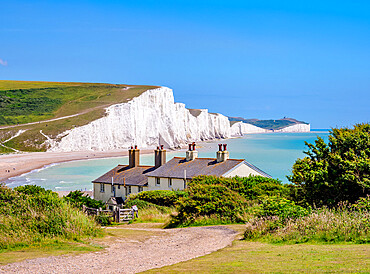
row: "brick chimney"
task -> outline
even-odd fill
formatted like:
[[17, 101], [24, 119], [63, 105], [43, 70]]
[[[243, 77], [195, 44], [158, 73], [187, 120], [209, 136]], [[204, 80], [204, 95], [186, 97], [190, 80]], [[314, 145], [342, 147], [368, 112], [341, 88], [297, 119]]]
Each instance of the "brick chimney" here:
[[[227, 144], [219, 144], [218, 147], [219, 145], [219, 150], [217, 152], [217, 163], [222, 162], [223, 162], [229, 159], [229, 152], [227, 150]], [[223, 151], [222, 149], [223, 146]]]
[[154, 150], [155, 154], [155, 168], [157, 168], [162, 165], [166, 163], [166, 151], [163, 146], [162, 144], [160, 147], [159, 145], [155, 151]]
[[137, 145], [134, 146], [136, 147], [131, 147], [131, 149], [129, 149], [129, 168], [131, 168], [136, 167], [140, 165], [140, 151], [137, 147]]
[[186, 161], [191, 161], [197, 158], [198, 154], [198, 150], [197, 152], [195, 149], [196, 144], [194, 142], [191, 144], [189, 144], [189, 148], [187, 152], [186, 150]]

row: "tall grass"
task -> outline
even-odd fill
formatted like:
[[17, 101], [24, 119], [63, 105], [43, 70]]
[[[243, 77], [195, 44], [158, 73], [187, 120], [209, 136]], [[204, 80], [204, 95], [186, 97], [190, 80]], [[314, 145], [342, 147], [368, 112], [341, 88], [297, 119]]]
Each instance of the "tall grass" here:
[[27, 246], [53, 239], [68, 240], [79, 240], [86, 237], [92, 237], [100, 235], [102, 231], [95, 221], [78, 210], [62, 199], [55, 193], [47, 191], [40, 187], [32, 186], [26, 186], [10, 189], [4, 186], [0, 186], [0, 249], [4, 249], [22, 246]]
[[175, 208], [173, 207], [166, 207], [162, 210], [156, 207], [148, 207], [140, 209], [139, 214], [139, 218], [137, 218], [132, 222], [139, 223], [166, 223], [170, 221], [170, 216], [175, 213]]
[[341, 207], [336, 209], [322, 208], [314, 211], [308, 215], [297, 218], [282, 219], [281, 217], [275, 216], [256, 218], [248, 222], [246, 230], [244, 234], [244, 239], [260, 239], [275, 243], [285, 242], [290, 243], [320, 242], [327, 243], [349, 242], [360, 243], [370, 243], [370, 212], [353, 210], [347, 207]]

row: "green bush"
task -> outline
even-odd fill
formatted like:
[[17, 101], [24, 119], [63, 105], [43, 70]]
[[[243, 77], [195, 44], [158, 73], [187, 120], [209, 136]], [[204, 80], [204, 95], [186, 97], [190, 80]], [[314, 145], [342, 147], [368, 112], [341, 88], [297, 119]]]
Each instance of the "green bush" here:
[[268, 178], [260, 176], [238, 177], [238, 176], [230, 178], [219, 177], [213, 176], [199, 176], [194, 178], [193, 177], [191, 184], [205, 184], [209, 185], [216, 184], [221, 184], [245, 197], [248, 200], [252, 200], [257, 199], [262, 196], [274, 196], [278, 195], [283, 197], [287, 197], [289, 193], [289, 187], [283, 184], [280, 180]]
[[130, 208], [134, 205], [135, 205], [141, 210], [151, 208], [155, 208], [159, 210], [160, 212], [164, 212], [168, 211], [168, 207], [164, 206], [156, 205], [158, 204], [153, 204], [153, 203], [138, 199], [133, 199], [135, 200], [130, 200], [126, 202], [125, 206]]
[[361, 197], [356, 203], [351, 206], [352, 209], [358, 211], [366, 211], [370, 212], [370, 195], [365, 196], [367, 197]]
[[276, 216], [284, 220], [288, 218], [295, 218], [308, 215], [311, 209], [307, 209], [295, 204], [294, 202], [285, 198], [274, 196], [270, 197], [266, 197], [262, 199], [256, 214], [257, 217], [263, 217]]
[[168, 226], [171, 227], [192, 225], [213, 224], [217, 223], [220, 224], [240, 222], [245, 221], [248, 215], [254, 214], [255, 208], [250, 206], [254, 200], [263, 199], [267, 196], [276, 195], [283, 197], [289, 197], [289, 187], [282, 184], [281, 181], [260, 176], [240, 177], [227, 178], [211, 176], [199, 176], [194, 178], [189, 183], [186, 192], [189, 194], [178, 201], [177, 208], [178, 214], [174, 216]]
[[353, 129], [347, 128], [335, 128], [330, 131], [329, 140], [327, 145], [322, 138], [318, 138], [313, 145], [306, 142], [308, 149], [305, 153], [307, 157], [297, 160], [293, 166], [292, 175], [287, 178], [297, 186], [297, 193], [296, 198], [299, 202], [306, 203], [316, 207], [327, 206], [335, 206], [342, 201], [354, 202], [370, 193], [370, 124], [356, 124]]
[[18, 246], [25, 246], [48, 239], [57, 238], [75, 240], [85, 237], [100, 235], [101, 231], [95, 222], [93, 218], [88, 217], [78, 210], [67, 203], [55, 193], [40, 187], [28, 185], [12, 189], [6, 187], [2, 185], [0, 188], [0, 249]]
[[86, 195], [82, 192], [78, 190], [71, 192], [66, 196], [65, 195], [64, 200], [68, 201], [70, 204], [80, 209], [82, 209], [83, 204], [87, 207], [92, 208], [96, 208], [96, 209], [105, 207], [105, 203], [104, 202], [93, 199], [86, 194]]
[[222, 220], [223, 223], [243, 222], [244, 218], [246, 200], [242, 196], [223, 185], [218, 184], [198, 184], [194, 182], [189, 183], [187, 191], [190, 194], [179, 200], [177, 207], [178, 214], [172, 217], [171, 222], [167, 225], [170, 227], [186, 226], [194, 224], [198, 220], [205, 217]]
[[131, 204], [131, 201], [136, 200], [140, 200], [148, 202], [156, 205], [170, 207], [176, 206], [175, 205], [179, 199], [180, 198], [185, 196], [188, 194], [184, 191], [160, 190], [155, 190], [153, 191], [144, 191], [134, 195], [130, 195], [126, 201], [126, 204]]

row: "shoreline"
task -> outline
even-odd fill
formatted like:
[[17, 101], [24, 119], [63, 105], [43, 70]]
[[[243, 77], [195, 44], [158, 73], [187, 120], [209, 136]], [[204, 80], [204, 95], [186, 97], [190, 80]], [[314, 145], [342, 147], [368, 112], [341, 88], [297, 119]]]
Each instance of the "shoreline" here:
[[[105, 151], [88, 151], [66, 152], [33, 152], [17, 154], [10, 154], [0, 155], [0, 183], [3, 183], [10, 178], [26, 174], [35, 170], [40, 169], [52, 164], [56, 164], [73, 161], [95, 159], [122, 157], [128, 156], [128, 149], [123, 150]], [[142, 149], [139, 154], [154, 154], [154, 149]]]
[[[30, 152], [16, 153], [0, 155], [0, 183], [5, 183], [8, 179], [26, 174], [36, 170], [41, 169], [53, 164], [57, 164], [74, 161], [96, 159], [123, 157], [128, 157], [128, 149], [119, 149], [121, 150], [103, 151], [86, 151], [64, 152]], [[219, 139], [207, 140], [196, 142], [200, 145], [211, 142], [211, 143], [233, 139], [243, 138], [245, 136], [251, 134], [246, 134], [242, 136], [235, 136], [225, 139]], [[154, 154], [154, 148], [152, 149], [141, 149], [140, 154]], [[181, 148], [172, 150], [173, 149], [168, 149], [168, 151], [180, 151], [187, 148], [187, 146], [182, 146]], [[268, 133], [253, 133], [256, 134], [270, 134]], [[290, 132], [294, 134], [299, 132]], [[11, 172], [6, 172], [8, 170]]]

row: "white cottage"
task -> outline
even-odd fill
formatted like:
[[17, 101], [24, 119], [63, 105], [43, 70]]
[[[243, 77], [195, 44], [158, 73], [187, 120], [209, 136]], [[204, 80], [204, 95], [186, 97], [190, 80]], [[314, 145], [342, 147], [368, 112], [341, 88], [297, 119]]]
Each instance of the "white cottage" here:
[[182, 190], [186, 188], [187, 184], [192, 178], [200, 175], [204, 175], [224, 177], [232, 177], [236, 176], [243, 177], [247, 177], [251, 175], [257, 175], [271, 178], [272, 177], [243, 159], [229, 159], [229, 153], [226, 149], [226, 145], [219, 145], [219, 151], [217, 151], [216, 158], [198, 158], [198, 153], [195, 149], [195, 145], [193, 142], [186, 153], [186, 157], [175, 157], [166, 163], [166, 150], [158, 147], [155, 151], [155, 166], [141, 166], [139, 163], [140, 151], [136, 148], [129, 149], [129, 165], [119, 165], [105, 174], [93, 181], [94, 187], [94, 199], [101, 200], [106, 202], [112, 197], [121, 197], [124, 201], [128, 195], [146, 190]]

